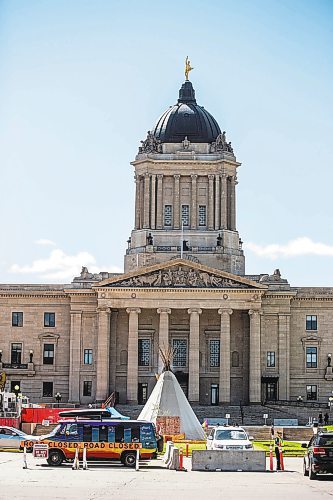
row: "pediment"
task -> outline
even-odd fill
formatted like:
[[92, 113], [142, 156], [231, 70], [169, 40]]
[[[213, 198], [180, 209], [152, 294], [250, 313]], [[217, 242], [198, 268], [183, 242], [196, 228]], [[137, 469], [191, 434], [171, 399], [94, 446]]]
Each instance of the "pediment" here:
[[167, 262], [135, 270], [135, 271], [111, 278], [100, 283], [95, 287], [102, 288], [120, 287], [129, 288], [171, 288], [176, 289], [189, 288], [200, 289], [204, 288], [215, 289], [267, 289], [266, 285], [259, 284], [248, 279], [186, 260], [180, 259], [174, 259]]

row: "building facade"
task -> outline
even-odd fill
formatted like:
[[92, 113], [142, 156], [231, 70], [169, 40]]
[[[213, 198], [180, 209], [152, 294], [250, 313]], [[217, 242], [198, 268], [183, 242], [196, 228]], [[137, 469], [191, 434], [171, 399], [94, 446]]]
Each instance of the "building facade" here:
[[156, 375], [162, 368], [159, 351], [170, 346], [174, 349], [173, 370], [191, 403], [206, 405], [231, 404], [255, 404], [269, 400], [295, 401], [299, 398], [326, 403], [332, 394], [333, 310], [333, 288], [293, 288], [277, 269], [271, 274], [246, 275], [244, 254], [236, 223], [237, 160], [231, 144], [213, 116], [197, 104], [192, 84], [187, 79], [180, 89], [178, 102], [166, 110], [144, 140], [133, 163], [136, 187], [134, 228], [129, 239], [124, 261], [124, 274], [90, 273], [84, 266], [80, 275], [67, 285], [0, 285], [0, 370], [6, 373], [8, 389], [22, 392], [35, 402], [59, 400], [85, 404], [106, 399], [112, 392], [116, 392], [120, 403], [143, 404], [154, 387]]

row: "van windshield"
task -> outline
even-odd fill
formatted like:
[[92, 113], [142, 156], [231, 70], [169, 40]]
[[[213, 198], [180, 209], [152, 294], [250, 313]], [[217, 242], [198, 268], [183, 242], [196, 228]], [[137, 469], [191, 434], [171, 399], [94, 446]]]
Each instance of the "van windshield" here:
[[215, 439], [218, 440], [247, 440], [247, 436], [245, 432], [240, 430], [217, 430], [215, 435]]

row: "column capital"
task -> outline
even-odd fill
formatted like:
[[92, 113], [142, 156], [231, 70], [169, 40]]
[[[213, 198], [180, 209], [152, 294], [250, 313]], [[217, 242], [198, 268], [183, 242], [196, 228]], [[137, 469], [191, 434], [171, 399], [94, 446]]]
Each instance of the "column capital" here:
[[198, 308], [191, 308], [189, 309], [188, 310], [188, 314], [196, 314], [194, 313], [200, 314], [202, 313], [202, 309]]
[[258, 310], [256, 310], [250, 309], [248, 312], [249, 315], [253, 317], [255, 317], [259, 315], [259, 316], [262, 315], [262, 312]]
[[134, 177], [134, 179], [136, 183], [140, 182], [140, 175], [139, 174], [135, 174]]
[[98, 306], [96, 310], [97, 312], [98, 313], [109, 313], [111, 312], [111, 308], [107, 306], [99, 306], [99, 308]]
[[159, 180], [163, 178], [163, 174], [157, 174], [157, 177]]
[[226, 315], [231, 316], [231, 315], [233, 312], [233, 310], [231, 309], [220, 308], [219, 310], [218, 308], [218, 314], [222, 315]]
[[192, 181], [196, 181], [196, 180], [198, 176], [197, 174], [191, 174], [191, 177]]
[[171, 313], [171, 309], [169, 308], [158, 308], [157, 311], [158, 314], [162, 314], [164, 313], [169, 314]]
[[175, 180], [179, 180], [181, 176], [179, 175], [181, 174], [174, 174], [173, 176]]
[[221, 175], [221, 177], [223, 180], [227, 179], [228, 176], [227, 175], [224, 171]]
[[126, 308], [126, 312], [129, 314], [133, 313], [140, 314], [141, 312], [141, 308], [129, 307], [130, 308]]
[[215, 177], [214, 174], [209, 174], [208, 177], [209, 180], [212, 181], [213, 181]]
[[149, 172], [145, 172], [144, 175], [147, 179], [148, 176], [149, 178], [151, 174]]
[[[82, 315], [83, 313], [83, 311], [81, 310], [79, 311], [75, 310], [71, 310], [70, 313], [72, 315]], [[98, 312], [98, 307], [97, 310]]]

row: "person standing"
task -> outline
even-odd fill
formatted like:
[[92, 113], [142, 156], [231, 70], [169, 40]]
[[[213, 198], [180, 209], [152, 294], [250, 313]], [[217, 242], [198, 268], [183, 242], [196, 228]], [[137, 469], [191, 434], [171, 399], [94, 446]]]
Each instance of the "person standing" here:
[[326, 412], [324, 416], [324, 424], [327, 425], [328, 425], [329, 421], [329, 414]]
[[275, 453], [277, 464], [277, 470], [281, 470], [280, 451], [281, 446], [282, 448], [282, 433], [279, 431], [278, 431], [274, 441], [275, 447]]
[[321, 412], [320, 412], [318, 416], [318, 420], [320, 426], [321, 425], [323, 424], [323, 416]]

